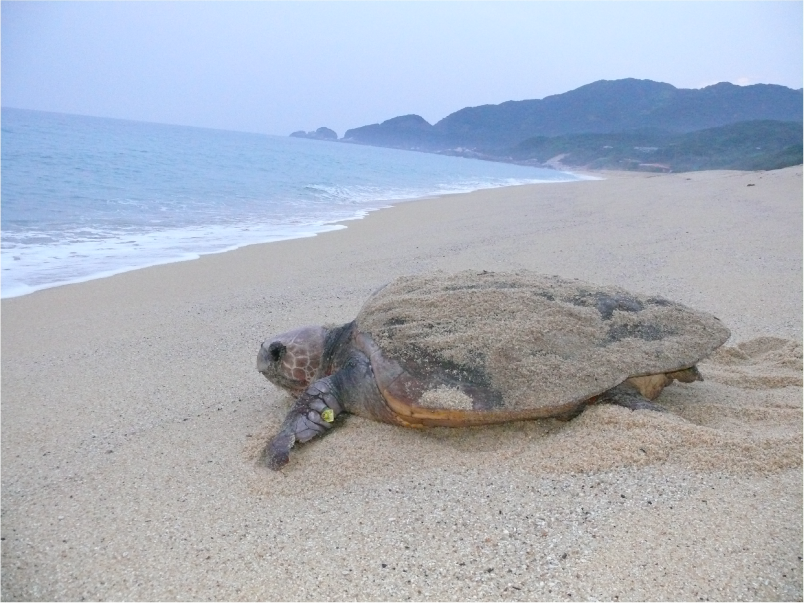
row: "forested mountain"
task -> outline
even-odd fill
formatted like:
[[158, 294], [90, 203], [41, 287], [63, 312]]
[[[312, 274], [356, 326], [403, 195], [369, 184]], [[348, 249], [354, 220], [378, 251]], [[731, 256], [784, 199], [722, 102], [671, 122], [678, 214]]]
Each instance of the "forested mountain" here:
[[721, 83], [700, 89], [679, 89], [669, 84], [637, 79], [601, 80], [568, 92], [536, 100], [510, 101], [501, 104], [464, 108], [431, 125], [419, 116], [411, 115], [394, 118], [381, 123], [348, 130], [342, 140], [350, 142], [380, 146], [435, 151], [459, 147], [491, 152], [506, 149], [535, 136], [558, 136], [570, 134], [620, 132], [637, 129], [659, 129], [675, 133], [687, 132], [753, 120], [802, 121], [802, 91], [775, 85], [738, 86], [728, 83]]

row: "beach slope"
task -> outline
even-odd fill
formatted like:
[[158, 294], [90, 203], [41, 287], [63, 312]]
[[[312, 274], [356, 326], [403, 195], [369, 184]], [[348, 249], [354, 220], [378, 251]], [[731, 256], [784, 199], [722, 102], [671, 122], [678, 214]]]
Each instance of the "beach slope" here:
[[[579, 600], [800, 600], [802, 596], [802, 167], [767, 172], [605, 173], [602, 180], [520, 186], [402, 203], [317, 237], [261, 245], [43, 291], [2, 301], [2, 596], [3, 600], [101, 599], [156, 600]], [[259, 343], [271, 335], [301, 325], [351, 321], [370, 292], [398, 275], [431, 270], [510, 270], [523, 268], [660, 295], [717, 315], [733, 332], [726, 346], [700, 366], [705, 382], [669, 386], [657, 401], [668, 413], [593, 406], [572, 422], [545, 420], [469, 429], [407, 430], [352, 417], [326, 438], [298, 447], [283, 472], [270, 472], [257, 462], [267, 438], [276, 431], [291, 401], [255, 371]]]

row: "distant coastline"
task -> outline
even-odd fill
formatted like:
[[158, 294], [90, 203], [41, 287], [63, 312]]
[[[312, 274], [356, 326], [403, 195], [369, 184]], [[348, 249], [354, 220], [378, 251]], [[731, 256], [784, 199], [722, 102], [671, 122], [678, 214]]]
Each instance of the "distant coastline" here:
[[515, 101], [461, 109], [432, 125], [416, 114], [394, 117], [383, 122], [347, 130], [342, 138], [326, 126], [310, 132], [296, 131], [290, 136], [400, 149], [563, 170], [598, 169], [675, 172], [718, 169], [759, 170], [777, 169], [802, 163], [802, 111], [804, 107], [802, 91], [773, 85], [738, 86], [725, 82], [699, 89], [678, 89], [669, 84], [647, 80], [626, 79], [611, 81], [602, 80], [565, 93], [538, 100]]

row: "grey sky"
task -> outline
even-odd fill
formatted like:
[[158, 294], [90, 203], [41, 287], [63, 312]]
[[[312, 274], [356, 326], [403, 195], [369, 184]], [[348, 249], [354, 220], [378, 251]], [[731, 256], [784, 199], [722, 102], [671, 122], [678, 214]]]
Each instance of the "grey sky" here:
[[802, 88], [802, 2], [533, 2], [355, 3], [125, 2], [14, 2], [2, 1], [2, 106], [279, 134], [326, 125], [343, 135], [346, 129], [416, 112], [432, 123], [463, 107], [533, 98], [564, 92], [599, 79], [644, 78], [689, 88], [720, 82], [779, 84]]

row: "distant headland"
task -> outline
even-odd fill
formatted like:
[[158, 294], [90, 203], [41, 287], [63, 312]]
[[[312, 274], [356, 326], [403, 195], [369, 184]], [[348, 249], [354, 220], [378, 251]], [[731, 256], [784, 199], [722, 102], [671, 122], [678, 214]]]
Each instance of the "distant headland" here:
[[723, 82], [699, 89], [679, 89], [670, 84], [629, 78], [597, 81], [568, 92], [539, 99], [463, 108], [432, 125], [418, 115], [397, 116], [381, 123], [349, 129], [340, 140], [333, 130], [323, 127], [313, 132], [295, 132], [290, 136], [419, 151], [563, 169], [616, 169], [676, 172], [709, 169], [774, 169], [802, 163], [802, 116], [804, 105], [802, 90], [767, 84], [740, 86]]
[[309, 139], [322, 140], [337, 141], [338, 137], [336, 132], [326, 127], [321, 127], [314, 131], [309, 132], [301, 131], [297, 131], [290, 134], [291, 137], [307, 138]]

